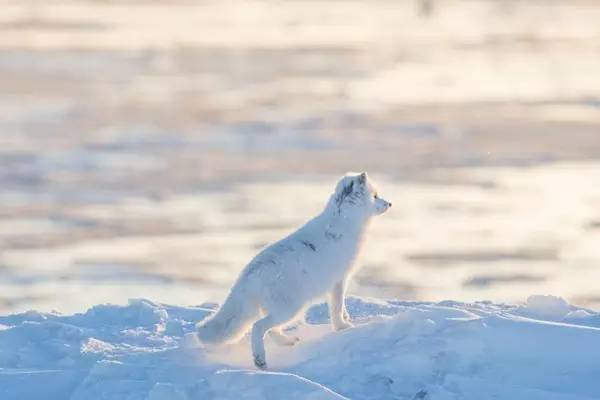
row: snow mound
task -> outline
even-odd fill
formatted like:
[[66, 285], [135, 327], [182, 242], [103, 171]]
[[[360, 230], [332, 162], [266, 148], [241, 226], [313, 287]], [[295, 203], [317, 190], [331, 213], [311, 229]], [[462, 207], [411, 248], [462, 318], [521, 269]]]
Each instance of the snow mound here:
[[528, 297], [524, 311], [528, 311], [533, 315], [545, 318], [563, 318], [571, 311], [568, 302], [562, 298], [550, 295], [533, 295]]
[[331, 332], [327, 308], [323, 303], [307, 310], [306, 321], [286, 328], [302, 339], [296, 347], [279, 347], [266, 340], [270, 371], [257, 371], [252, 367], [248, 342], [212, 348], [190, 341], [196, 323], [214, 310], [214, 305], [195, 307], [178, 307], [134, 299], [126, 306], [98, 305], [81, 314], [70, 315], [31, 312], [0, 317], [0, 400], [47, 399], [68, 400], [99, 399], [161, 400], [286, 398], [291, 399], [479, 399], [483, 398], [565, 400], [600, 398], [600, 314], [568, 304], [564, 299], [550, 296], [530, 296], [522, 307], [488, 302], [464, 303], [448, 301], [438, 303], [390, 301], [349, 297], [347, 305], [356, 327], [340, 332]]

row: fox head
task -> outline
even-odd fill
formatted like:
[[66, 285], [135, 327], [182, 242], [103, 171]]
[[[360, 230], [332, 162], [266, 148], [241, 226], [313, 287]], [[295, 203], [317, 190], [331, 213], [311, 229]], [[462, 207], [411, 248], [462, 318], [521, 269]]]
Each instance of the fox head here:
[[369, 178], [366, 172], [358, 174], [347, 174], [337, 183], [335, 191], [332, 197], [333, 204], [338, 214], [353, 212], [357, 212], [367, 216], [379, 215], [387, 211], [393, 204], [380, 197], [373, 183]]

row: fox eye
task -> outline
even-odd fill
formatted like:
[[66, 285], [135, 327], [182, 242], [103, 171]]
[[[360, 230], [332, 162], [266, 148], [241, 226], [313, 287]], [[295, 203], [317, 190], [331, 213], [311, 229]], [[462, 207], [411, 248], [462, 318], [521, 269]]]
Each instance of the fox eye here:
[[378, 198], [378, 193], [374, 193], [373, 197], [376, 199]]

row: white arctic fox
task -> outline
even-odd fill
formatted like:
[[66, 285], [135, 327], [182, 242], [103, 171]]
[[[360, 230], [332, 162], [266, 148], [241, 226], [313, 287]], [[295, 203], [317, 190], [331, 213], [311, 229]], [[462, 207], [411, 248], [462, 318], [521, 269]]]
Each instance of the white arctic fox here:
[[266, 369], [264, 335], [268, 332], [274, 341], [283, 345], [294, 345], [299, 338], [283, 335], [280, 326], [293, 319], [312, 301], [326, 294], [330, 293], [329, 306], [332, 324], [335, 331], [351, 327], [344, 303], [346, 284], [351, 274], [369, 222], [372, 217], [386, 211], [392, 204], [378, 196], [366, 173], [353, 175], [348, 174], [339, 181], [323, 212], [308, 222], [295, 232], [262, 250], [242, 271], [224, 303], [217, 313], [198, 325], [198, 337], [205, 343], [231, 342], [240, 339], [252, 325], [251, 340], [255, 366]]

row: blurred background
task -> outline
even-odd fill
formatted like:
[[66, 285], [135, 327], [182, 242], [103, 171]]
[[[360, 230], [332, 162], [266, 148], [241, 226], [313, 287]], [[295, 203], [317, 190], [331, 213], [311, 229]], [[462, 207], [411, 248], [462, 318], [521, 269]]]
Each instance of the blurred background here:
[[155, 1], [151, 0], [0, 0], [0, 313], [30, 309], [80, 311], [95, 303], [121, 303], [134, 296], [183, 305], [223, 300], [238, 272], [260, 248], [288, 233], [322, 209], [339, 176], [347, 171], [368, 171], [394, 208], [374, 222], [358, 273], [349, 289], [352, 294], [405, 299], [522, 302], [531, 293], [558, 294], [577, 304], [600, 310], [600, 2], [591, 0], [284, 0]]

